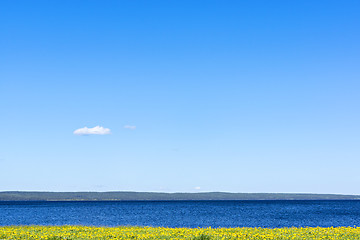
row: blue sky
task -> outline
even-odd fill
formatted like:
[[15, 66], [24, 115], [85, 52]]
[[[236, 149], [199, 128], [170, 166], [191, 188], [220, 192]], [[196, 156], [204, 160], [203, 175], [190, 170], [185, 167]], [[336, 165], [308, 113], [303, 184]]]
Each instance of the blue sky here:
[[[299, 192], [359, 194], [360, 144], [360, 27], [360, 1], [252, 1], [4, 1], [0, 2], [0, 167], [0, 190], [91, 191], [127, 190], [134, 191], [187, 192], [208, 191], [252, 192]], [[112, 134], [96, 135], [78, 135], [73, 132], [83, 127], [92, 128], [97, 126], [107, 129]]]

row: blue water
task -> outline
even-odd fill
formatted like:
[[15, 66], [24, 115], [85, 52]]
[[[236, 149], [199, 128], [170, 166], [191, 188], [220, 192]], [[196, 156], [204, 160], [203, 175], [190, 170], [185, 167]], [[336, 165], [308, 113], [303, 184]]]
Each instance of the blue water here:
[[360, 226], [360, 201], [137, 201], [131, 202], [0, 202], [0, 226], [11, 225], [77, 225], [100, 226], [153, 226], [176, 227], [269, 227], [290, 227], [319, 226], [323, 227], [338, 226]]

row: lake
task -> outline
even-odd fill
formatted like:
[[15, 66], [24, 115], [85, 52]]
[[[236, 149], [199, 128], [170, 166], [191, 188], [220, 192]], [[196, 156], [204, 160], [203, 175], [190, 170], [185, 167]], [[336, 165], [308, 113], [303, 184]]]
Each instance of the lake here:
[[281, 227], [303, 227], [308, 226], [312, 227], [349, 226], [360, 226], [360, 201], [337, 200], [333, 201], [283, 201], [278, 200], [274, 201], [136, 201], [66, 202], [0, 202], [0, 226], [13, 225], [76, 225], [99, 226], [148, 226], [181, 227], [266, 227], [270, 228]]

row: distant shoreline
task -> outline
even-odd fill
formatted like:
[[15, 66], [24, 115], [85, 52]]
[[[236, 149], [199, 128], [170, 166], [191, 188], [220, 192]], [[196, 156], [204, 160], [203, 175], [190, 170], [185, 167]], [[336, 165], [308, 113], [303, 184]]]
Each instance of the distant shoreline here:
[[54, 192], [20, 191], [2, 191], [0, 194], [0, 201], [208, 201], [255, 200], [360, 200], [360, 195], [325, 194], [290, 193], [240, 193], [218, 192], [186, 193], [172, 193], [150, 192], [136, 192], [122, 191], [100, 192]]

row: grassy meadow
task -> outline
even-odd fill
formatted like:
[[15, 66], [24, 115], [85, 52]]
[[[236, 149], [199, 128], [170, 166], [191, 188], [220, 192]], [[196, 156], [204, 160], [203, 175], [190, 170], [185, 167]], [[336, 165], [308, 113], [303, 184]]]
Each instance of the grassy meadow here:
[[341, 239], [360, 239], [360, 227], [338, 227], [322, 228], [318, 227], [314, 228], [309, 227], [303, 228], [278, 228], [274, 229], [262, 228], [177, 228], [151, 227], [98, 227], [76, 226], [6, 226], [0, 228], [0, 239], [47, 239], [51, 240], [68, 239], [155, 239], [186, 239], [201, 240], [244, 239], [254, 239], [252, 240], [264, 239], [332, 239], [336, 240]]

